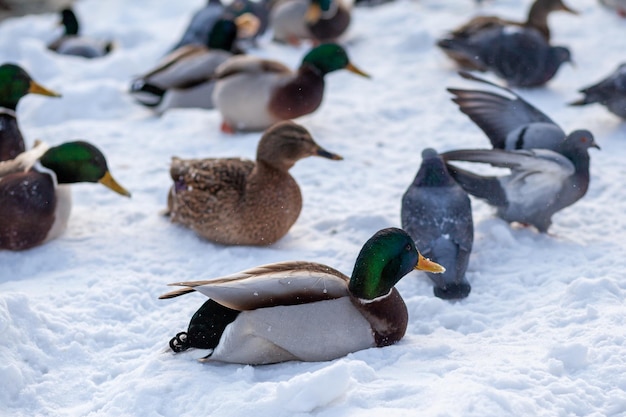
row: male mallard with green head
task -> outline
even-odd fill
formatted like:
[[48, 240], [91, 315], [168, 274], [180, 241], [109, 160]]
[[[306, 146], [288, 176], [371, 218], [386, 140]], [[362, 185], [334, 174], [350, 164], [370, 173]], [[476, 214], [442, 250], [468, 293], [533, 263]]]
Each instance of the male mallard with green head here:
[[302, 205], [302, 198], [299, 186], [288, 171], [299, 159], [311, 156], [319, 156], [333, 160], [343, 159], [338, 155], [327, 151], [318, 145], [305, 128], [292, 122], [280, 122], [265, 132], [258, 145], [256, 162], [237, 158], [186, 160], [173, 158], [170, 173], [174, 182], [168, 198], [168, 209], [172, 221], [190, 228], [203, 237], [216, 243], [232, 245], [270, 245], [285, 235], [298, 218]]
[[113, 43], [109, 41], [103, 41], [94, 39], [79, 35], [79, 23], [74, 11], [70, 8], [66, 8], [61, 11], [61, 23], [64, 28], [64, 33], [56, 40], [48, 45], [48, 49], [64, 55], [80, 56], [86, 58], [94, 58], [101, 57], [108, 54], [113, 48]]
[[29, 74], [22, 68], [16, 64], [8, 63], [0, 66], [0, 161], [10, 160], [16, 157], [21, 153], [25, 151], [24, 141], [18, 125], [16, 114], [16, 108], [21, 98], [28, 94], [37, 94], [54, 97], [60, 97], [60, 95], [42, 86], [33, 80]]
[[402, 297], [394, 287], [399, 280], [414, 269], [438, 273], [443, 272], [445, 268], [425, 258], [418, 252], [412, 239], [402, 229], [390, 228], [379, 231], [365, 243], [357, 258], [351, 278], [328, 266], [311, 262], [285, 262], [261, 266], [232, 275], [206, 281], [184, 282], [170, 284], [185, 287], [159, 297], [170, 298], [197, 291], [210, 298], [193, 317], [187, 332], [178, 333], [169, 343], [173, 351], [179, 352], [192, 348], [209, 349], [203, 360], [247, 364], [267, 364], [293, 360], [306, 361], [328, 361], [363, 349], [393, 345], [404, 336], [408, 321], [408, 312]]
[[222, 131], [230, 133], [237, 131], [253, 131], [264, 130], [278, 121], [292, 119], [311, 113], [317, 109], [322, 101], [325, 87], [324, 76], [333, 71], [344, 69], [365, 77], [370, 77], [351, 63], [346, 52], [340, 45], [330, 43], [317, 46], [305, 55], [297, 71], [293, 71], [280, 62], [249, 56], [234, 56], [218, 67], [216, 74], [217, 80], [213, 95], [215, 105], [222, 115]]
[[[94, 146], [84, 141], [73, 141], [49, 148], [46, 144], [39, 144], [31, 150], [21, 154], [13, 160], [0, 162], [0, 249], [21, 250], [32, 248], [59, 236], [65, 229], [71, 209], [71, 196], [68, 184], [79, 182], [98, 182], [124, 196], [130, 196], [130, 193], [117, 183], [109, 172], [105, 156]], [[42, 169], [31, 168], [38, 161]]]
[[[213, 108], [212, 93], [215, 83], [213, 78], [217, 67], [233, 55], [231, 51], [240, 29], [237, 22], [230, 19], [219, 19], [210, 31], [205, 45], [193, 44], [184, 45], [164, 57], [157, 67], [133, 81], [130, 92], [141, 104], [154, 108], [160, 114], [171, 108]], [[239, 23], [245, 25], [248, 23]]]

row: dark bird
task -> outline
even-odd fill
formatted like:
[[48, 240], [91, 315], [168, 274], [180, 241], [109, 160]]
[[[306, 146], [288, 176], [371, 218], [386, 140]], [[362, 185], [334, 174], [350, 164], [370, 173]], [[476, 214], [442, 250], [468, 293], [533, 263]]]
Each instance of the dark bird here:
[[[518, 222], [535, 226], [541, 232], [546, 232], [552, 223], [551, 218], [556, 212], [573, 204], [585, 195], [590, 181], [589, 166], [590, 160], [588, 152], [589, 147], [600, 148], [590, 136], [577, 138], [567, 137], [555, 150], [535, 149], [509, 151], [498, 149], [476, 150], [462, 150], [452, 151], [441, 154], [442, 158], [446, 161], [449, 173], [462, 188], [470, 194], [484, 200], [489, 204], [496, 207], [498, 216], [508, 222]], [[483, 176], [470, 172], [448, 163], [450, 161], [461, 161], [487, 163], [495, 167], [509, 168], [509, 175], [493, 176]]]
[[511, 30], [500, 27], [479, 32], [467, 38], [456, 38], [452, 37], [439, 40], [437, 45], [446, 52], [462, 59], [462, 66], [481, 71], [490, 71], [506, 81], [510, 86], [525, 87], [533, 87], [543, 85], [553, 78], [562, 64], [571, 61], [570, 51], [566, 47], [558, 46], [551, 46], [535, 29], [523, 29]]
[[622, 118], [626, 119], [626, 63], [620, 65], [612, 74], [598, 83], [580, 90], [584, 97], [578, 100], [569, 104], [575, 106], [580, 106], [594, 103], [598, 103], [606, 106], [609, 111]]
[[197, 291], [210, 298], [193, 316], [186, 332], [179, 333], [169, 342], [173, 352], [181, 352], [191, 348], [207, 349], [208, 353], [202, 360], [247, 364], [265, 364], [289, 361], [329, 361], [363, 349], [393, 345], [404, 336], [408, 321], [408, 312], [402, 297], [394, 286], [404, 276], [415, 269], [440, 273], [445, 269], [421, 256], [410, 237], [399, 228], [381, 229], [365, 243], [357, 258], [351, 278], [328, 266], [311, 262], [283, 262], [260, 266], [231, 275], [206, 281], [182, 282], [170, 284], [183, 287], [159, 297], [165, 299]]
[[452, 101], [459, 105], [459, 109], [480, 127], [490, 140], [493, 147], [508, 150], [542, 148], [556, 150], [566, 136], [576, 140], [593, 137], [589, 130], [575, 130], [568, 135], [553, 121], [546, 115], [511, 90], [465, 72], [458, 73], [464, 78], [484, 83], [495, 87], [506, 93], [508, 97], [489, 91], [448, 88], [448, 91], [455, 95]]
[[94, 58], [101, 57], [108, 54], [113, 48], [113, 43], [110, 41], [97, 40], [79, 34], [79, 23], [75, 14], [71, 8], [66, 8], [61, 11], [61, 23], [64, 27], [64, 33], [56, 40], [48, 45], [48, 49], [52, 50], [60, 54], [66, 55], [79, 56], [86, 58]]
[[412, 238], [425, 256], [445, 267], [446, 271], [440, 274], [426, 273], [435, 285], [434, 294], [441, 299], [455, 299], [464, 298], [469, 295], [471, 287], [465, 276], [473, 243], [473, 224], [470, 199], [467, 194], [454, 180], [449, 174], [444, 162], [434, 149], [427, 148], [422, 153], [422, 164], [413, 182], [406, 191], [402, 200], [401, 217], [402, 227]]
[[24, 140], [19, 128], [17, 119], [16, 108], [20, 100], [28, 94], [36, 94], [53, 97], [60, 97], [60, 95], [42, 86], [33, 80], [29, 74], [22, 68], [16, 64], [9, 63], [0, 65], [0, 161], [10, 160], [16, 157], [25, 150]]

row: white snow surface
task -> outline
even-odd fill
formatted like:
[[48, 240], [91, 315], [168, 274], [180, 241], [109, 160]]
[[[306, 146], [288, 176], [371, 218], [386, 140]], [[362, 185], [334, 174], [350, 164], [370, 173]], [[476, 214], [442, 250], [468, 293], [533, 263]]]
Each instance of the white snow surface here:
[[[493, 0], [480, 7], [470, 0], [401, 0], [377, 7], [354, 9], [353, 24], [344, 41], [353, 63], [372, 74], [371, 81], [343, 71], [328, 74], [324, 102], [318, 111], [299, 120], [322, 146], [345, 157], [338, 162], [313, 157], [299, 162], [291, 171], [303, 190], [304, 206], [300, 217], [287, 236], [269, 248], [225, 247], [206, 242], [161, 215], [171, 181], [168, 172], [171, 155], [189, 158], [235, 156], [253, 158], [260, 132], [229, 136], [219, 131], [220, 117], [216, 110], [176, 110], [157, 118], [126, 94], [132, 77], [146, 71], [178, 40], [191, 15], [205, 0], [83, 0], [75, 5], [86, 35], [115, 39], [118, 48], [106, 58], [91, 60], [55, 55], [44, 47], [58, 32], [56, 14], [12, 18], [0, 23], [0, 59], [20, 63], [39, 82], [64, 94], [60, 99], [28, 95], [18, 106], [19, 123], [30, 147], [37, 138], [53, 145], [81, 137], [103, 149], [114, 177], [133, 193], [131, 200], [123, 198], [96, 184], [73, 185], [74, 207], [67, 231], [58, 239], [25, 252], [0, 251], [0, 416], [466, 416], [626, 416], [626, 307], [626, 214], [626, 124], [598, 104], [578, 109], [564, 105], [580, 96], [575, 91], [604, 77], [625, 60], [626, 21], [590, 0], [566, 0], [581, 16], [557, 13], [550, 17], [554, 43], [571, 47], [576, 66], [565, 65], [547, 87], [519, 92], [568, 131], [583, 127], [593, 131], [602, 150], [591, 149], [591, 185], [583, 200], [555, 215], [549, 235], [503, 222], [483, 203], [474, 199], [475, 241], [467, 276], [473, 288], [469, 298], [453, 303], [435, 298], [427, 276], [413, 271], [397, 285], [411, 314], [405, 338], [394, 346], [363, 350], [330, 362], [278, 364], [258, 367], [197, 362], [192, 355], [172, 355], [166, 347], [170, 338], [187, 327], [190, 317], [205, 299], [198, 293], [172, 300], [157, 300], [172, 281], [208, 279], [266, 263], [288, 260], [309, 260], [328, 264], [349, 275], [362, 244], [379, 229], [399, 225], [401, 197], [421, 163], [420, 151], [429, 146], [441, 151], [490, 145], [483, 133], [450, 101], [449, 86], [479, 88], [484, 86], [460, 79], [453, 64], [433, 45], [438, 37], [479, 12], [522, 19], [531, 1]], [[250, 53], [275, 58], [295, 68], [310, 46], [293, 47], [273, 44], [268, 33]]]

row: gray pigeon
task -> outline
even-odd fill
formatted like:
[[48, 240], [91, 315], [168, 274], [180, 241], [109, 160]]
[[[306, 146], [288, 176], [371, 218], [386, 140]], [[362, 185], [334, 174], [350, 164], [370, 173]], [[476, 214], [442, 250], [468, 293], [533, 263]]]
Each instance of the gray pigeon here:
[[487, 91], [447, 88], [455, 97], [451, 100], [459, 105], [460, 110], [479, 126], [491, 141], [493, 147], [506, 150], [539, 148], [556, 150], [566, 136], [576, 140], [594, 136], [587, 130], [575, 130], [568, 135], [550, 118], [511, 90], [500, 86], [466, 72], [458, 73], [464, 78], [484, 83], [498, 88], [507, 93], [509, 97]]
[[584, 94], [583, 98], [577, 101], [570, 103], [570, 105], [585, 105], [593, 103], [599, 103], [607, 107], [609, 111], [622, 118], [626, 119], [626, 63], [619, 65], [616, 71], [609, 76], [598, 83], [589, 87], [585, 88], [579, 91]]
[[439, 40], [437, 45], [449, 54], [460, 57], [462, 61], [468, 61], [470, 69], [477, 69], [481, 71], [490, 71], [506, 81], [510, 86], [527, 87], [533, 87], [543, 85], [553, 78], [562, 63], [571, 61], [570, 51], [564, 47], [550, 45], [539, 32], [531, 28], [520, 28], [516, 29], [498, 27], [479, 32], [466, 38], [458, 38], [452, 37]]
[[[599, 149], [592, 136], [578, 139], [567, 137], [555, 150], [535, 149], [510, 151], [498, 149], [452, 151], [441, 154], [451, 175], [462, 188], [470, 194], [485, 200], [489, 204], [497, 207], [497, 215], [507, 222], [518, 222], [535, 226], [541, 233], [546, 232], [551, 224], [552, 215], [562, 209], [571, 205], [583, 197], [587, 190], [590, 181], [589, 168], [590, 160], [588, 150], [591, 146]], [[510, 168], [510, 174], [501, 176], [481, 176], [449, 164], [448, 161], [462, 161], [487, 163], [497, 167]]]
[[473, 226], [469, 196], [450, 176], [443, 161], [433, 148], [422, 151], [422, 164], [414, 180], [403, 196], [401, 214], [402, 227], [412, 238], [425, 256], [445, 267], [446, 271], [441, 274], [426, 273], [435, 284], [434, 294], [441, 299], [456, 299], [468, 297], [471, 287], [465, 276], [473, 241]]

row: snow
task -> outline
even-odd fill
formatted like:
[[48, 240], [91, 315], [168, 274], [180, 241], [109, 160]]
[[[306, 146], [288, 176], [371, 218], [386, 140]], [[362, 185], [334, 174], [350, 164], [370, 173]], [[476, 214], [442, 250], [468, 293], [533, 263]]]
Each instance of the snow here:
[[[203, 0], [80, 1], [75, 5], [86, 35], [115, 39], [118, 49], [108, 57], [91, 61], [52, 54], [44, 46], [55, 36], [55, 14], [9, 19], [0, 24], [0, 60], [19, 62], [40, 83], [63, 94], [61, 100], [28, 95], [20, 104], [17, 116], [29, 147], [39, 138], [53, 145], [77, 138], [87, 139], [105, 151], [113, 176], [134, 195], [127, 200], [96, 184], [73, 185], [74, 207], [67, 231], [58, 239], [26, 252], [0, 251], [0, 416], [292, 416], [297, 415], [340, 416], [620, 416], [626, 415], [625, 293], [626, 179], [626, 124], [599, 105], [577, 108], [564, 106], [578, 97], [576, 90], [599, 80], [622, 63], [626, 22], [591, 0], [567, 0], [581, 15], [555, 14], [550, 18], [554, 43], [571, 47], [576, 67], [565, 65], [547, 87], [519, 92], [568, 131], [585, 127], [594, 133], [602, 151], [591, 150], [591, 185], [586, 197], [556, 215], [548, 235], [500, 221], [489, 206], [474, 199], [475, 241], [468, 272], [473, 291], [465, 301], [449, 302], [435, 298], [427, 275], [414, 272], [397, 284], [411, 314], [406, 337], [394, 346], [364, 350], [330, 362], [280, 364], [257, 367], [196, 362], [193, 355], [172, 355], [166, 346], [170, 338], [183, 329], [204, 299], [199, 293], [172, 300], [157, 300], [170, 282], [213, 278], [262, 264], [286, 260], [310, 260], [324, 263], [350, 274], [360, 246], [378, 229], [399, 225], [401, 197], [419, 168], [421, 150], [430, 146], [440, 151], [489, 145], [483, 133], [451, 102], [446, 86], [483, 88], [457, 76], [453, 64], [433, 45], [436, 38], [478, 12], [521, 18], [531, 1], [493, 0], [479, 8], [470, 0], [403, 0], [373, 8], [357, 8], [346, 44], [353, 63], [374, 76], [370, 81], [344, 71], [328, 75], [325, 100], [320, 110], [299, 120], [322, 146], [346, 158], [338, 162], [314, 158], [301, 161], [291, 170], [302, 189], [305, 207], [288, 235], [269, 248], [225, 247], [209, 243], [160, 216], [171, 181], [167, 169], [172, 155], [188, 158], [234, 156], [254, 158], [259, 132], [230, 136], [220, 133], [217, 111], [177, 110], [157, 118], [125, 94], [133, 76], [148, 70], [179, 37], [192, 12], [204, 4]], [[265, 36], [251, 54], [274, 57], [295, 68], [309, 46], [295, 48], [274, 44]]]

